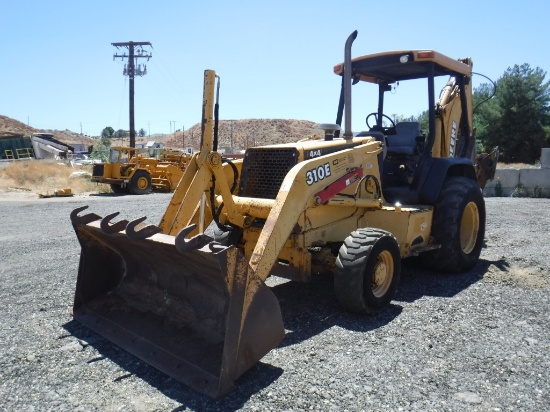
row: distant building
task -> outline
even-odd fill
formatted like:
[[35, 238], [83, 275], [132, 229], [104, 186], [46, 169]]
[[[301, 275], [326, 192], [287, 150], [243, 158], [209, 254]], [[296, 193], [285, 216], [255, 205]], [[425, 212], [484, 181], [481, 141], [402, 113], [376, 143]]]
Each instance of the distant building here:
[[69, 153], [74, 153], [74, 147], [64, 143], [54, 138], [53, 134], [43, 133], [33, 133], [31, 136], [31, 141], [34, 152], [35, 159], [66, 159]]
[[137, 148], [143, 148], [150, 149], [157, 148], [162, 149], [165, 147], [164, 143], [160, 142], [152, 141], [150, 141], [146, 143], [138, 143], [134, 146]]
[[84, 154], [89, 152], [88, 149], [87, 145], [80, 143], [73, 143], [71, 144], [74, 149], [73, 153], [76, 154]]
[[11, 133], [0, 133], [0, 160], [14, 160], [32, 157], [34, 156], [32, 145], [29, 137]]

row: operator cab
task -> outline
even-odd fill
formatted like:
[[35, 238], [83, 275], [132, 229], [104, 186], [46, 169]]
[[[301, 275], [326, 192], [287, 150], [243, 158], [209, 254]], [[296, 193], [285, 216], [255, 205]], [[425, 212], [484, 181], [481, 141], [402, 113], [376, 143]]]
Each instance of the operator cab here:
[[[386, 52], [363, 56], [351, 60], [351, 83], [354, 85], [361, 82], [377, 86], [378, 98], [378, 110], [365, 116], [367, 131], [357, 134], [361, 136], [382, 133], [385, 150], [381, 176], [384, 196], [388, 202], [414, 203], [423, 203], [421, 192], [434, 158], [449, 157], [470, 157], [473, 141], [473, 130], [471, 107], [465, 106], [470, 103], [465, 93], [465, 84], [469, 84], [471, 73], [471, 62], [467, 60], [455, 60], [431, 50], [415, 50]], [[428, 122], [423, 131], [420, 122], [410, 120], [397, 122], [384, 111], [385, 101], [388, 92], [399, 94], [400, 83], [420, 82], [426, 90], [425, 83], [418, 79], [426, 79], [428, 95], [427, 102]], [[441, 76], [447, 76], [452, 79], [453, 98], [458, 94], [462, 112], [452, 142], [446, 141], [452, 133], [443, 134], [438, 129], [442, 128], [439, 117], [445, 108], [435, 98], [435, 79]], [[334, 72], [343, 78], [336, 123], [341, 125], [345, 99], [344, 63], [334, 66]], [[417, 94], [414, 99], [425, 98], [425, 93]], [[455, 149], [450, 151], [444, 147]]]
[[117, 164], [115, 163], [125, 164], [129, 163], [130, 159], [136, 154], [137, 149], [131, 147], [113, 146], [110, 150], [108, 162], [110, 163]]

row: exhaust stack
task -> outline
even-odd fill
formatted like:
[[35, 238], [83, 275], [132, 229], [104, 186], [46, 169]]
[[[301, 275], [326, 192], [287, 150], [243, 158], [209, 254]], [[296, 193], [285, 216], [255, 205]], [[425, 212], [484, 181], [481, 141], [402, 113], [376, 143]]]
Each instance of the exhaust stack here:
[[353, 41], [356, 39], [358, 33], [356, 29], [347, 39], [345, 45], [344, 68], [344, 91], [345, 99], [344, 97], [345, 111], [345, 125], [344, 138], [349, 139], [353, 138], [353, 134], [351, 128], [351, 96], [352, 76], [351, 49]]

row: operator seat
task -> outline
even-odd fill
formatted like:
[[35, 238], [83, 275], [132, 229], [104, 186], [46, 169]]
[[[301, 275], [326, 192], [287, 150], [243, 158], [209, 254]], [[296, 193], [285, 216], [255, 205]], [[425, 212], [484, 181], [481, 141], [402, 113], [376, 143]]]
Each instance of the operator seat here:
[[383, 133], [379, 131], [375, 131], [371, 130], [372, 131], [363, 131], [357, 134], [356, 137], [360, 137], [371, 136], [375, 138], [375, 140], [376, 140], [382, 143], [382, 147], [383, 151], [382, 152], [378, 154], [378, 156], [379, 172], [381, 177], [383, 173], [383, 163], [386, 156], [386, 144], [384, 143], [385, 139]]
[[414, 122], [400, 122], [395, 125], [396, 135], [387, 135], [386, 140], [388, 154], [405, 155], [414, 155], [417, 144], [417, 137], [422, 135], [419, 122]]

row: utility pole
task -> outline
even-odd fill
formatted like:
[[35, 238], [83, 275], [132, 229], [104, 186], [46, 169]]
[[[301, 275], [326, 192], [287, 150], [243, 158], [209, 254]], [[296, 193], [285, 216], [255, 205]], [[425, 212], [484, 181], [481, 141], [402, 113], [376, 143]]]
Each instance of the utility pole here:
[[[117, 48], [124, 47], [128, 49], [128, 55], [125, 51], [123, 54], [113, 54], [113, 61], [115, 58], [128, 59], [128, 63], [124, 68], [123, 75], [128, 76], [130, 80], [129, 83], [129, 99], [130, 147], [135, 147], [135, 133], [134, 110], [134, 79], [135, 75], [142, 76], [147, 74], [147, 69], [145, 64], [142, 69], [141, 63], [136, 65], [139, 58], [146, 58], [148, 60], [152, 57], [152, 53], [144, 50], [142, 46], [152, 46], [151, 42], [137, 42], [129, 41], [131, 42], [110, 43]], [[136, 52], [135, 47], [139, 47]]]

